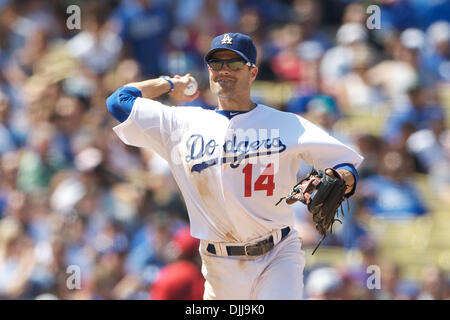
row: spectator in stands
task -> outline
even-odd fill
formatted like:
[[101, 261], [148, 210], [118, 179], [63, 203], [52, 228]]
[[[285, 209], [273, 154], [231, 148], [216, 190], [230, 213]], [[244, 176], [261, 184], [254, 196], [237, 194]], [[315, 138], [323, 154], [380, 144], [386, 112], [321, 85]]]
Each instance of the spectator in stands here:
[[426, 33], [427, 39], [427, 45], [425, 49], [423, 58], [425, 66], [432, 76], [434, 81], [446, 83], [450, 81], [450, 69], [447, 67], [450, 63], [450, 23], [447, 21], [438, 21], [429, 26]]
[[122, 49], [122, 39], [112, 29], [109, 23], [105, 21], [107, 12], [101, 12], [106, 9], [102, 6], [97, 8], [90, 8], [83, 17], [83, 27], [82, 31], [66, 43], [68, 53], [72, 56], [79, 60], [92, 72], [99, 74], [104, 73], [116, 65]]
[[421, 288], [417, 300], [441, 300], [446, 296], [447, 282], [443, 272], [440, 268], [435, 265], [429, 265], [422, 268], [420, 283], [421, 281]]
[[424, 169], [424, 172], [430, 173], [434, 168], [446, 162], [450, 161], [450, 151], [448, 143], [450, 140], [450, 132], [447, 128], [446, 122], [446, 118], [443, 112], [431, 112], [428, 116], [429, 122], [427, 127], [416, 131], [408, 138], [406, 143], [408, 150], [415, 155], [419, 163], [420, 167]]
[[379, 269], [381, 278], [380, 281], [380, 287], [375, 293], [375, 300], [391, 300], [395, 298], [400, 283], [401, 277], [401, 269], [399, 265], [393, 262], [388, 261], [384, 261], [380, 264]]
[[3, 299], [27, 299], [29, 292], [29, 280], [35, 265], [34, 244], [27, 235], [22, 224], [15, 217], [10, 217], [0, 220], [0, 297]]
[[368, 47], [366, 44], [359, 44], [352, 47], [351, 51], [352, 55], [352, 71], [345, 75], [336, 86], [341, 88], [337, 93], [339, 103], [343, 111], [368, 112], [376, 113], [380, 111], [384, 100], [380, 89], [372, 84], [368, 72], [375, 60], [373, 49]]
[[115, 25], [131, 57], [135, 58], [138, 62], [143, 75], [146, 78], [159, 76], [161, 73], [159, 62], [161, 58], [159, 54], [164, 46], [165, 37], [168, 35], [173, 25], [171, 15], [166, 6], [158, 4], [153, 1], [147, 0], [134, 0], [130, 1], [122, 1], [114, 13], [113, 17]]
[[189, 227], [183, 227], [176, 232], [167, 250], [171, 256], [173, 261], [158, 271], [158, 274], [150, 289], [150, 299], [157, 300], [201, 300], [203, 296], [205, 280], [199, 269], [200, 264], [198, 250], [199, 240], [191, 237]]
[[333, 90], [335, 83], [350, 72], [352, 71], [353, 60], [352, 55], [353, 57], [352, 47], [357, 44], [366, 43], [368, 39], [367, 31], [364, 25], [357, 23], [346, 23], [339, 27], [336, 36], [337, 45], [327, 50], [323, 57], [321, 65], [321, 76], [322, 76], [326, 86], [330, 92], [335, 93], [336, 89]]
[[10, 121], [10, 112], [11, 107], [8, 96], [0, 91], [0, 141], [3, 141], [0, 145], [0, 155], [14, 150], [18, 147], [19, 143], [17, 135], [15, 131], [11, 126]]
[[401, 138], [402, 127], [406, 124], [412, 125], [413, 131], [424, 129], [430, 129], [434, 119], [445, 118], [445, 115], [442, 107], [429, 101], [425, 90], [421, 85], [417, 83], [408, 89], [408, 95], [410, 103], [405, 106], [393, 109], [386, 122], [386, 125], [384, 129], [384, 135], [386, 140], [391, 143], [398, 143]]
[[393, 149], [386, 149], [380, 158], [379, 169], [379, 173], [369, 177], [362, 181], [359, 191], [359, 194], [363, 201], [363, 208], [368, 213], [380, 219], [396, 220], [409, 219], [428, 213], [428, 209], [421, 195], [413, 183], [412, 176], [414, 168], [414, 159], [407, 153]]
[[396, 300], [417, 300], [418, 297], [420, 292], [420, 287], [415, 281], [409, 280], [402, 280], [397, 286], [396, 292], [394, 298]]
[[302, 41], [297, 47], [297, 53], [300, 63], [301, 72], [299, 80], [293, 92], [292, 96], [288, 101], [286, 107], [286, 111], [297, 113], [301, 115], [307, 112], [307, 104], [316, 96], [324, 94], [322, 87], [322, 79], [320, 73], [320, 64], [324, 51], [318, 42], [310, 41]]
[[312, 300], [339, 300], [343, 298], [343, 279], [337, 270], [331, 267], [319, 267], [319, 268], [312, 270], [307, 276], [305, 280], [305, 294], [307, 299]]

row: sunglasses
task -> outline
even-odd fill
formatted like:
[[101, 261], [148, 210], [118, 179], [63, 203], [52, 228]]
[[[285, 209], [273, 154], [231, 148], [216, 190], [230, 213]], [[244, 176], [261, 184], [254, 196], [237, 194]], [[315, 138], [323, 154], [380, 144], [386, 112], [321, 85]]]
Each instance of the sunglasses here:
[[232, 59], [225, 60], [217, 59], [211, 59], [206, 62], [213, 71], [218, 71], [222, 70], [223, 67], [226, 62], [227, 67], [233, 71], [237, 71], [240, 70], [246, 66], [255, 66], [255, 65], [240, 58], [236, 58]]

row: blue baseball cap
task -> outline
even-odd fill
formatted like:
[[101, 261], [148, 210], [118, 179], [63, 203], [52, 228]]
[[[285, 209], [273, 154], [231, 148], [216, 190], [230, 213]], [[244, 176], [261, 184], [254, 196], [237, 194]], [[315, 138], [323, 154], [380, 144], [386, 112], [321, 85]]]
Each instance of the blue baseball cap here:
[[252, 66], [256, 66], [256, 62], [257, 52], [256, 48], [252, 40], [249, 36], [239, 33], [226, 33], [215, 37], [212, 41], [211, 48], [205, 56], [205, 61], [208, 61], [211, 57], [213, 53], [222, 50], [229, 50], [234, 52], [243, 58], [245, 61], [250, 62]]

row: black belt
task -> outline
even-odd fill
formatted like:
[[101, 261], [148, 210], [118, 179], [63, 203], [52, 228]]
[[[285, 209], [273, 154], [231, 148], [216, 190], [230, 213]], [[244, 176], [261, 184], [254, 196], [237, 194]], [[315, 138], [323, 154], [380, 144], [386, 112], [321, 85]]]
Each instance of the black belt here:
[[[274, 246], [273, 236], [272, 235], [268, 238], [263, 240], [256, 243], [243, 246], [226, 246], [228, 256], [258, 256], [264, 254], [272, 249]], [[216, 255], [216, 250], [215, 245], [210, 243], [207, 246], [206, 250], [210, 253]], [[281, 235], [282, 233], [281, 239], [285, 238], [290, 232], [290, 227], [286, 227], [281, 230]]]

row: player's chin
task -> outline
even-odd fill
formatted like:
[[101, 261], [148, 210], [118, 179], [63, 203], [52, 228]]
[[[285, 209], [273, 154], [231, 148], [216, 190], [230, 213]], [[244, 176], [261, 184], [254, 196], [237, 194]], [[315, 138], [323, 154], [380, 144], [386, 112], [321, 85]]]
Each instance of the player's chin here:
[[225, 98], [229, 98], [235, 96], [235, 93], [234, 86], [232, 87], [227, 87], [217, 86], [214, 91], [215, 95], [216, 95], [219, 97]]
[[229, 91], [234, 90], [234, 89], [236, 85], [236, 81], [230, 80], [221, 80], [220, 81], [216, 81], [213, 85], [215, 90], [220, 91]]

